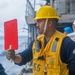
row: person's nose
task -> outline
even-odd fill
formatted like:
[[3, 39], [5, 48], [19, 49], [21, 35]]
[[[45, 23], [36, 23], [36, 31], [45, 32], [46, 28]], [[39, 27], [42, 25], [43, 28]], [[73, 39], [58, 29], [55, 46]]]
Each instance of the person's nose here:
[[39, 24], [38, 21], [36, 26], [39, 27]]

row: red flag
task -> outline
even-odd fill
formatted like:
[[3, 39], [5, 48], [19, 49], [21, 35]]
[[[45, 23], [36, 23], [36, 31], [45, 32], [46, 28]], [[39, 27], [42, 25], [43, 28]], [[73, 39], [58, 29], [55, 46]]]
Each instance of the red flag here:
[[12, 50], [17, 50], [18, 48], [18, 31], [17, 20], [15, 19], [12, 20], [4, 22], [4, 49], [6, 50], [10, 48], [11, 45]]

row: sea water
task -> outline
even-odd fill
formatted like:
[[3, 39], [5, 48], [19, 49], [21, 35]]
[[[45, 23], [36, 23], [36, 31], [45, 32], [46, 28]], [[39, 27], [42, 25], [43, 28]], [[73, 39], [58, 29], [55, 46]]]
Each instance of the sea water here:
[[[20, 73], [21, 69], [25, 67], [25, 65], [21, 66], [16, 65], [12, 62], [8, 61], [6, 57], [6, 51], [4, 49], [4, 37], [2, 36], [0, 36], [0, 62], [3, 66], [4, 67], [7, 74], [10, 75], [18, 75]], [[15, 53], [22, 52], [24, 49], [25, 51], [26, 45], [28, 42], [28, 37], [26, 36], [19, 36], [18, 39], [18, 50], [15, 51]]]

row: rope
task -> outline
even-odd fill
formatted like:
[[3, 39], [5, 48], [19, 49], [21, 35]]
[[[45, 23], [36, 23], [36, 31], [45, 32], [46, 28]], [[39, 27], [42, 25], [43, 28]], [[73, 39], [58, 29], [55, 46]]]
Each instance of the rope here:
[[4, 72], [8, 72], [10, 69], [11, 68], [13, 67], [14, 63], [13, 64]]

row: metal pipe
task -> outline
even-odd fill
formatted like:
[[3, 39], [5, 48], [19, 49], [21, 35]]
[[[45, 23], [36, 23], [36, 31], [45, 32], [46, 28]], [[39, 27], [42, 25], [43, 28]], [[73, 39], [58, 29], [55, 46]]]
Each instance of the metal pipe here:
[[35, 10], [36, 0], [34, 0], [34, 12]]
[[53, 2], [54, 1], [50, 0], [50, 5], [53, 6]]

